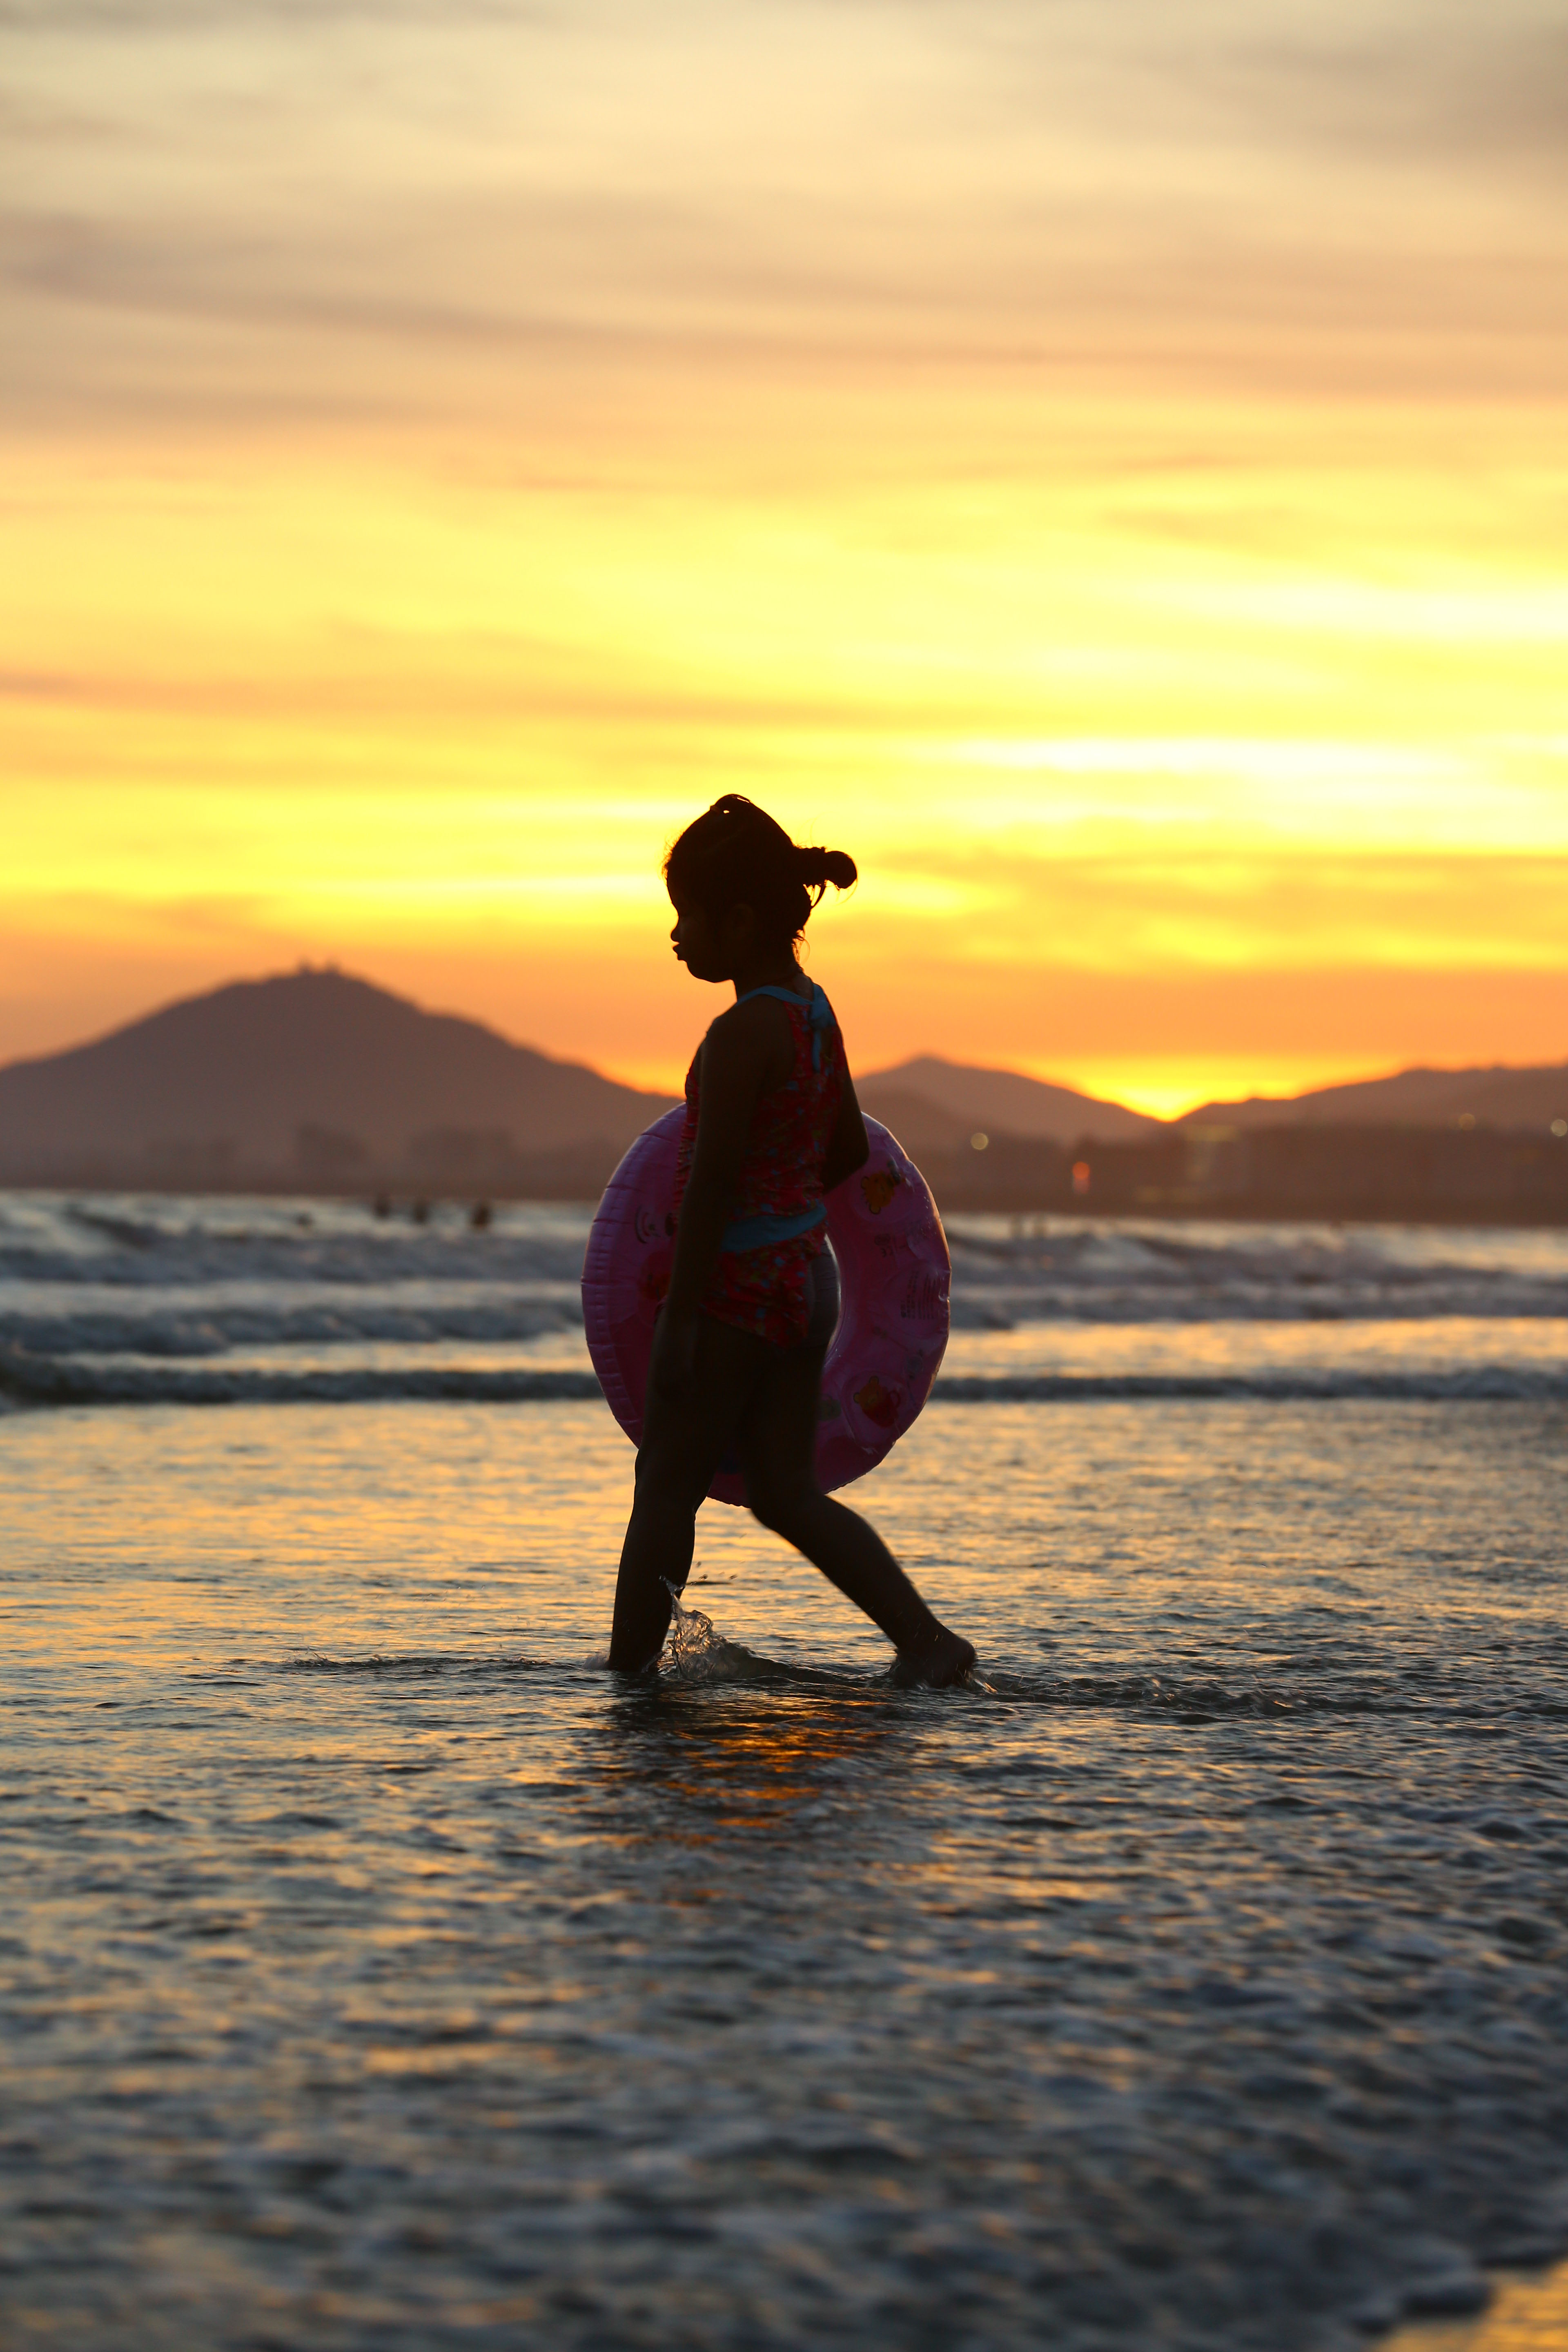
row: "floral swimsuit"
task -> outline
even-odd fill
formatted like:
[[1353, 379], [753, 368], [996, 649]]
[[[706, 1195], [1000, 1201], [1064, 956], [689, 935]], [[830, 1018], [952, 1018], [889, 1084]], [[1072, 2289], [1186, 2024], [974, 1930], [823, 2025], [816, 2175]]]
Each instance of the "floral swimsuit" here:
[[[806, 1337], [811, 1301], [810, 1267], [825, 1245], [826, 1215], [820, 1174], [836, 1125], [847, 1072], [841, 1034], [823, 989], [814, 984], [809, 1000], [781, 985], [752, 990], [740, 1003], [759, 995], [776, 999], [785, 1006], [795, 1045], [790, 1077], [763, 1097], [757, 1108], [712, 1283], [701, 1302], [701, 1311], [784, 1348], [798, 1346]], [[689, 1176], [699, 1119], [700, 1051], [689, 1066], [685, 1084], [686, 1114], [679, 1148], [673, 1206], [677, 1215]]]

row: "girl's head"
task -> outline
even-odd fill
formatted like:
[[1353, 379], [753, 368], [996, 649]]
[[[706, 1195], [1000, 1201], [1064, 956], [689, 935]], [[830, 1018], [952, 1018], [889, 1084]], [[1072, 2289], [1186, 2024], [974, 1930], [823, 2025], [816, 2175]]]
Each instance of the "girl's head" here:
[[849, 887], [858, 877], [855, 864], [845, 853], [818, 847], [801, 847], [764, 812], [740, 794], [726, 794], [683, 831], [665, 858], [664, 877], [679, 918], [674, 933], [678, 951], [700, 978], [729, 978], [730, 971], [699, 971], [682, 929], [691, 916], [703, 934], [703, 947], [731, 966], [739, 950], [752, 956], [788, 953], [830, 881], [838, 890]]

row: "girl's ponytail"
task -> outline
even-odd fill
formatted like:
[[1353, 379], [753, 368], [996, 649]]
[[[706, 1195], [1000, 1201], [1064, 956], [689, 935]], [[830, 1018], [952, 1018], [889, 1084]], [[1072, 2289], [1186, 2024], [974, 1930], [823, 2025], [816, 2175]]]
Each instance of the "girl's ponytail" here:
[[840, 891], [852, 887], [858, 879], [858, 870], [854, 861], [846, 853], [819, 846], [801, 847], [796, 852], [798, 877], [818, 902], [828, 883]]

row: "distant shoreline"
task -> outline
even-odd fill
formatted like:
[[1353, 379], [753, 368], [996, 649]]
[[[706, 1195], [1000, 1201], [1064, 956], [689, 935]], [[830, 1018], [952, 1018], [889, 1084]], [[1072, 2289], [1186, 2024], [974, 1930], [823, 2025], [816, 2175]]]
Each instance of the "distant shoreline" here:
[[[1536, 1211], [1458, 1204], [1441, 1208], [1394, 1202], [1365, 1210], [1261, 1205], [1224, 1199], [1146, 1202], [1040, 1199], [965, 1186], [944, 1187], [930, 1160], [923, 1168], [943, 1216], [995, 1215], [1017, 1220], [1131, 1224], [1170, 1223], [1321, 1224], [1338, 1226], [1418, 1225], [1438, 1229], [1546, 1231], [1568, 1229], [1568, 1203], [1555, 1210]], [[115, 1174], [98, 1170], [77, 1180], [52, 1173], [36, 1178], [0, 1176], [0, 1195], [127, 1195], [174, 1199], [247, 1199], [361, 1202], [368, 1217], [407, 1221], [421, 1206], [431, 1217], [443, 1208], [470, 1215], [475, 1208], [532, 1205], [595, 1209], [605, 1187], [561, 1186], [410, 1185], [405, 1175], [378, 1183], [305, 1184], [282, 1173], [197, 1185], [130, 1171]]]

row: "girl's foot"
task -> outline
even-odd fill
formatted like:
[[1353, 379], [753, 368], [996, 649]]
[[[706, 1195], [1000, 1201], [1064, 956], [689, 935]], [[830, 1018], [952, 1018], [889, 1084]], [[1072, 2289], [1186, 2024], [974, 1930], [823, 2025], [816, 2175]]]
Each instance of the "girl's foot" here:
[[966, 1680], [976, 1662], [976, 1653], [970, 1642], [942, 1627], [934, 1637], [915, 1649], [899, 1651], [889, 1677], [896, 1686], [945, 1688]]

